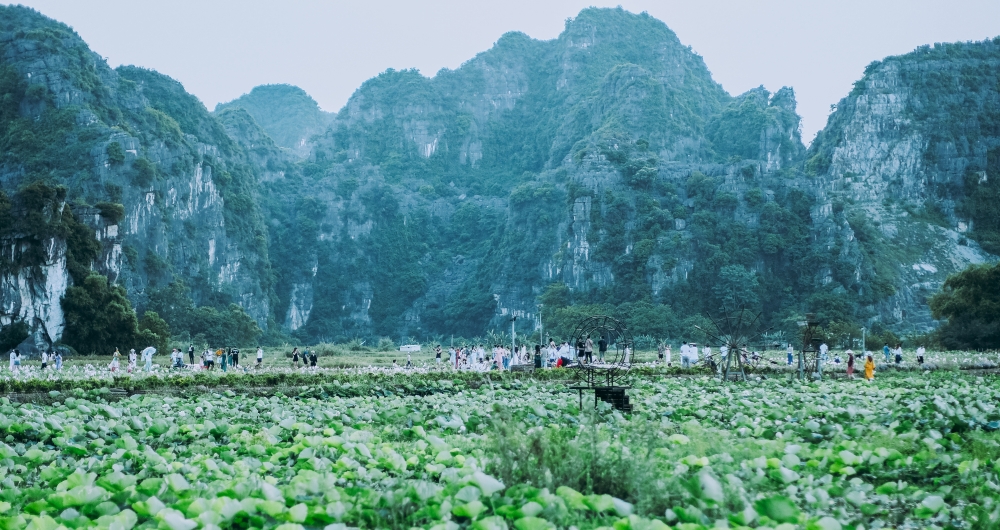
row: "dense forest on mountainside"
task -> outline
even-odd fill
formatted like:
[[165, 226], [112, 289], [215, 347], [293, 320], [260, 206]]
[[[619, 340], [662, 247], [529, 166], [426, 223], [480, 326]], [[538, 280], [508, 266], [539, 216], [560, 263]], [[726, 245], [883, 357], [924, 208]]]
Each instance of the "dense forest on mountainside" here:
[[618, 316], [645, 339], [702, 340], [692, 329], [725, 303], [759, 309], [775, 340], [792, 338], [805, 311], [817, 312], [831, 341], [845, 341], [867, 326], [875, 336], [926, 333], [936, 326], [926, 302], [950, 274], [1000, 253], [996, 205], [1000, 179], [1000, 41], [936, 45], [871, 64], [807, 151], [801, 140], [794, 90], [757, 88], [733, 97], [714, 81], [704, 62], [659, 19], [618, 9], [586, 9], [568, 21], [560, 37], [544, 42], [511, 32], [460, 67], [427, 77], [414, 70], [388, 70], [362, 84], [341, 111], [326, 114], [302, 89], [287, 85], [264, 85], [210, 112], [174, 79], [132, 65], [111, 69], [70, 28], [23, 7], [0, 7], [0, 186], [14, 202], [35, 185], [58, 191], [45, 208], [65, 204], [75, 222], [93, 232], [92, 253], [74, 259], [66, 233], [9, 230], [0, 235], [4, 255], [24, 257], [0, 263], [0, 321], [38, 346], [63, 341], [83, 348], [69, 318], [74, 292], [96, 274], [141, 314], [157, 314], [177, 340], [234, 343], [324, 342], [383, 337], [404, 342], [508, 332], [511, 316], [518, 316], [518, 334], [531, 335], [543, 322], [547, 331], [564, 338], [580, 316], [597, 312]]

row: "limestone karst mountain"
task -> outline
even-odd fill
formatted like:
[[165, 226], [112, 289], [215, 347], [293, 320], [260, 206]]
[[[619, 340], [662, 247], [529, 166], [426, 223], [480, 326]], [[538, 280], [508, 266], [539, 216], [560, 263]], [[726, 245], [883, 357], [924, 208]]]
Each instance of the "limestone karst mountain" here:
[[[543, 42], [512, 32], [460, 67], [427, 77], [416, 71], [387, 71], [364, 83], [337, 114], [324, 113], [305, 92], [285, 84], [260, 87], [210, 113], [175, 80], [136, 67], [109, 68], [71, 29], [24, 7], [0, 7], [0, 186], [11, 197], [30, 183], [66, 186], [64, 205], [93, 230], [101, 250], [91, 267], [125, 287], [136, 309], [161, 312], [179, 336], [199, 333], [183, 317], [195, 305], [223, 309], [236, 302], [275, 340], [296, 339], [307, 343], [373, 336], [425, 339], [450, 333], [473, 338], [520, 315], [524, 333], [534, 329], [539, 301], [554, 332], [577, 311], [601, 310], [620, 315], [639, 333], [680, 339], [698, 313], [715, 311], [725, 299], [753, 305], [779, 330], [808, 310], [818, 311], [832, 333], [847, 333], [867, 323], [906, 333], [932, 328], [925, 300], [950, 273], [998, 253], [998, 234], [998, 41], [930, 46], [871, 65], [807, 152], [800, 138], [793, 89], [755, 89], [734, 98], [716, 83], [702, 61], [659, 20], [618, 9], [587, 9], [569, 21], [559, 38]], [[61, 340], [59, 297], [72, 282], [64, 260], [65, 234], [0, 228], [5, 256], [25, 256], [0, 262], [0, 320], [27, 323], [39, 345]]]

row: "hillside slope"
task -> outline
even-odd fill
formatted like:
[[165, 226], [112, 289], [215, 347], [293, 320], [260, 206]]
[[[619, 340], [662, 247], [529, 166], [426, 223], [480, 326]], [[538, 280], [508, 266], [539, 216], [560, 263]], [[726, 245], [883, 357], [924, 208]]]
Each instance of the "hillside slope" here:
[[[618, 9], [588, 9], [567, 23], [565, 32], [553, 41], [537, 41], [517, 33], [504, 35], [495, 46], [456, 69], [427, 78], [414, 71], [388, 71], [363, 84], [339, 113], [299, 173], [266, 184], [272, 233], [271, 254], [295, 257], [277, 266], [278, 321], [308, 341], [377, 334], [401, 338], [453, 333], [474, 336], [514, 314], [527, 318], [529, 329], [537, 315], [536, 298], [551, 284], [566, 284], [575, 303], [606, 303], [615, 311], [640, 310], [664, 322], [656, 332], [680, 334], [680, 314], [717, 309], [723, 290], [712, 288], [712, 279], [728, 266], [734, 286], [747, 278], [757, 283], [754, 304], [761, 305], [766, 285], [791, 284], [806, 291], [771, 305], [776, 315], [812, 292], [814, 275], [796, 270], [809, 251], [808, 235], [810, 194], [790, 185], [803, 152], [792, 89], [771, 94], [761, 87], [733, 99], [713, 81], [703, 62], [660, 21]], [[788, 252], [801, 239], [805, 249]]]
[[[266, 229], [259, 215], [257, 173], [242, 150], [196, 98], [185, 92], [179, 83], [158, 73], [134, 67], [109, 68], [71, 29], [30, 9], [19, 7], [0, 7], [0, 86], [4, 87], [0, 123], [0, 186], [11, 193], [34, 182], [66, 186], [68, 206], [86, 212], [90, 205], [123, 205], [107, 211], [123, 212], [104, 217], [83, 215], [82, 220], [91, 223], [104, 250], [91, 266], [125, 288], [141, 309], [150, 291], [180, 277], [186, 282], [196, 303], [223, 306], [235, 300], [263, 325], [270, 314], [270, 279]], [[57, 266], [43, 274], [30, 273], [42, 264], [28, 259], [2, 263], [1, 281], [21, 288], [5, 290], [0, 320], [42, 322], [59, 320], [38, 311], [55, 311], [63, 291], [71, 282], [68, 273]], [[5, 247], [43, 244], [17, 236], [2, 242]], [[52, 324], [41, 344], [61, 339], [61, 327]], [[46, 263], [60, 263], [60, 256], [48, 256]]]
[[230, 102], [218, 104], [215, 109], [215, 115], [227, 109], [240, 108], [245, 110], [277, 145], [289, 149], [297, 155], [304, 156], [309, 153], [311, 136], [323, 132], [331, 121], [332, 115], [321, 110], [316, 102], [303, 89], [290, 85], [264, 85], [255, 87], [248, 93]]
[[[819, 180], [817, 230], [832, 251], [826, 278], [854, 293], [887, 325], [900, 330], [921, 330], [933, 325], [926, 304], [927, 297], [937, 291], [947, 275], [1000, 255], [1000, 114], [1000, 40], [923, 46], [911, 53], [872, 63], [847, 97], [839, 102], [827, 125], [810, 148], [806, 171]], [[855, 279], [864, 273], [880, 277], [868, 293]]]

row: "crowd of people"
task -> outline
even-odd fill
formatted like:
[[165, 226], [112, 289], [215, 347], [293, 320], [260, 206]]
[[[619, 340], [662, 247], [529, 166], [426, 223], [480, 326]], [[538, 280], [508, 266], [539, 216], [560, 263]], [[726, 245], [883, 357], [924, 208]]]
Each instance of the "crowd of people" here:
[[[560, 368], [567, 367], [575, 363], [589, 365], [606, 363], [619, 360], [609, 358], [607, 354], [609, 346], [608, 341], [602, 336], [595, 341], [589, 335], [572, 344], [568, 341], [557, 342], [550, 338], [547, 345], [534, 344], [534, 355], [527, 344], [512, 347], [504, 344], [497, 344], [488, 350], [481, 344], [477, 345], [451, 346], [445, 351], [439, 343], [434, 349], [435, 363], [459, 370], [487, 371], [494, 370], [502, 371], [510, 370], [519, 365], [533, 365], [544, 368]], [[631, 346], [627, 345], [623, 349], [623, 362], [631, 362]], [[412, 367], [412, 360], [408, 354], [406, 367]]]
[[[178, 369], [214, 370], [218, 367], [221, 371], [225, 372], [231, 369], [246, 371], [250, 366], [241, 364], [240, 359], [241, 350], [235, 347], [211, 349], [207, 347], [196, 356], [196, 348], [191, 343], [187, 350], [188, 363], [184, 363], [184, 352], [177, 348], [173, 348], [170, 354], [170, 368]], [[252, 368], [260, 368], [263, 364], [263, 348], [258, 346], [256, 353], [256, 361]]]
[[[819, 345], [817, 369], [822, 372], [825, 367], [845, 365], [847, 376], [853, 379], [856, 362], [862, 357], [849, 348], [843, 351], [843, 357], [836, 353], [831, 357], [829, 346], [824, 342]], [[691, 342], [683, 342], [680, 348], [681, 368], [688, 369], [700, 361], [698, 344]], [[721, 370], [721, 366], [727, 359], [729, 352], [728, 346], [722, 345], [718, 350], [723, 363], [715, 363], [712, 346], [704, 345], [700, 351], [708, 365], [715, 371]], [[887, 343], [882, 347], [886, 365], [893, 363], [898, 366], [904, 364], [904, 356], [902, 345], [898, 344], [893, 348]], [[873, 380], [876, 366], [873, 351], [864, 351], [864, 376], [866, 380]], [[672, 366], [672, 350], [669, 344], [659, 343], [657, 358], [660, 363]], [[739, 354], [743, 363], [753, 363], [764, 358], [759, 352], [749, 351], [744, 344], [740, 349]], [[790, 366], [796, 362], [796, 350], [792, 344], [788, 343], [786, 351], [786, 363]], [[922, 345], [915, 350], [915, 360], [918, 365], [924, 365], [926, 350]], [[769, 362], [777, 364], [774, 360]]]
[[[52, 369], [57, 371], [62, 369], [63, 363], [63, 358], [61, 353], [56, 350], [48, 351], [43, 350], [40, 355], [42, 370]], [[11, 372], [16, 373], [20, 371], [23, 360], [22, 355], [19, 349], [12, 349], [9, 354], [9, 368]]]
[[[632, 359], [631, 345], [625, 345], [620, 359], [617, 347], [612, 356], [608, 355], [609, 344], [605, 337], [599, 336], [595, 342], [589, 335], [572, 343], [550, 339], [547, 345], [534, 344], [534, 358], [526, 344], [514, 347], [497, 344], [488, 350], [482, 345], [451, 346], [445, 351], [439, 343], [434, 349], [435, 363], [457, 370], [487, 371], [494, 370], [511, 370], [520, 365], [533, 365], [545, 368], [561, 368], [573, 365], [597, 365], [620, 362], [630, 363]], [[187, 350], [187, 364], [183, 350], [172, 348], [169, 365], [170, 369], [222, 370], [246, 370], [251, 367], [240, 364], [240, 348], [206, 348], [196, 356], [196, 349], [192, 343]], [[849, 348], [831, 356], [830, 349], [825, 342], [818, 347], [816, 368], [820, 371], [842, 365], [846, 367], [847, 377], [854, 378], [855, 364], [863, 362], [864, 378], [869, 381], [873, 379], [876, 365], [873, 352], [866, 351], [860, 356]], [[723, 344], [717, 351], [722, 362], [716, 362], [713, 347], [684, 341], [679, 348], [681, 369], [689, 369], [700, 363], [709, 366], [712, 371], [720, 371], [729, 357], [729, 348]], [[156, 348], [148, 347], [138, 353], [132, 348], [124, 358], [117, 347], [107, 368], [112, 372], [137, 372], [140, 360], [144, 372], [152, 371]], [[316, 368], [318, 363], [317, 351], [305, 350], [301, 352], [296, 346], [290, 355], [292, 368]], [[64, 358], [58, 350], [42, 351], [40, 357], [42, 370], [62, 370]], [[892, 348], [887, 342], [882, 349], [886, 364], [904, 364], [904, 355], [901, 343]], [[662, 342], [657, 345], [657, 358], [652, 362], [673, 366], [672, 349], [668, 343]], [[749, 351], [744, 344], [738, 353], [742, 362], [754, 364], [764, 358], [757, 351]], [[17, 348], [9, 353], [11, 372], [18, 373], [23, 361], [22, 354]], [[790, 366], [796, 363], [796, 350], [790, 342], [786, 351], [786, 363]], [[921, 345], [915, 351], [915, 362], [924, 365], [926, 349]], [[260, 368], [263, 364], [263, 348], [256, 348], [256, 361], [251, 368]], [[412, 359], [408, 353], [405, 368], [413, 367]], [[768, 359], [773, 365], [780, 362]], [[393, 367], [400, 368], [393, 359]]]

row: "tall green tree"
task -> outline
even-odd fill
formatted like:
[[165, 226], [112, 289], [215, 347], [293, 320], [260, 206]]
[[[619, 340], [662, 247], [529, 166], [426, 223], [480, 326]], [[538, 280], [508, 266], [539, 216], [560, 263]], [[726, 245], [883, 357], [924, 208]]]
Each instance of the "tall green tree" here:
[[1000, 348], [1000, 263], [973, 265], [963, 271], [948, 277], [942, 287], [941, 291], [932, 297], [929, 303], [934, 318], [947, 321], [938, 329], [938, 338], [942, 345], [951, 349], [973, 349]]
[[124, 351], [130, 348], [146, 346], [137, 343], [138, 323], [136, 315], [128, 299], [124, 288], [117, 285], [109, 285], [107, 278], [92, 271], [81, 283], [68, 288], [62, 302], [66, 324], [62, 341], [82, 354], [110, 353], [117, 347]]

